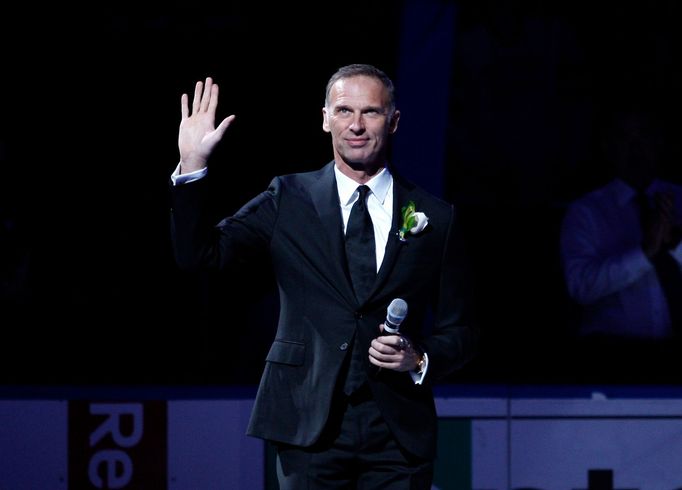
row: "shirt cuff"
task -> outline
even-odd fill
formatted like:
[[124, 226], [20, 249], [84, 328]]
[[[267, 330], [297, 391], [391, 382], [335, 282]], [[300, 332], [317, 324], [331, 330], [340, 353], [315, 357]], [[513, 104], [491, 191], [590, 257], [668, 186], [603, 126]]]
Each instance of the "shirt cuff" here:
[[427, 372], [428, 368], [429, 361], [427, 353], [423, 353], [424, 361], [424, 367], [421, 373], [415, 370], [409, 371], [410, 376], [411, 376], [414, 383], [418, 385], [422, 384]]
[[679, 263], [677, 264], [682, 264], [682, 240], [675, 248], [671, 249], [669, 253], [671, 254], [674, 259]]
[[207, 172], [207, 166], [202, 169], [191, 172], [184, 174], [180, 174], [180, 164], [179, 162], [175, 169], [171, 175], [171, 180], [174, 186], [189, 183], [200, 179], [206, 176]]
[[638, 277], [645, 273], [649, 272], [654, 267], [652, 263], [648, 258], [641, 247], [636, 247], [625, 254], [623, 263], [630, 276], [634, 276]]

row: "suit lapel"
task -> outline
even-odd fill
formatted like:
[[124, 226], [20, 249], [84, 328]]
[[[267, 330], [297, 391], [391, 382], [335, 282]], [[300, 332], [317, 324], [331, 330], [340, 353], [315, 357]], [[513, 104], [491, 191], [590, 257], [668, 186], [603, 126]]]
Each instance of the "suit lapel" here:
[[343, 226], [333, 165], [333, 161], [322, 170], [322, 176], [310, 186], [311, 198], [328, 241], [330, 269], [335, 277], [330, 278], [330, 282], [350, 304], [357, 304], [349, 277], [344, 247]]

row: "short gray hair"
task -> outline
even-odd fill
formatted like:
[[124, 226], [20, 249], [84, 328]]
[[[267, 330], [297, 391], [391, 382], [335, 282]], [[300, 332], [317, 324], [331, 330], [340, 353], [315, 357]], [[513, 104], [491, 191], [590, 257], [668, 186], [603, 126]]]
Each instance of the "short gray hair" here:
[[340, 68], [332, 75], [327, 84], [325, 94], [325, 108], [329, 103], [331, 87], [339, 80], [359, 76], [366, 76], [380, 81], [387, 90], [389, 98], [389, 109], [390, 113], [394, 112], [396, 107], [395, 100], [395, 89], [392, 80], [381, 70], [372, 65], [366, 64], [350, 64]]

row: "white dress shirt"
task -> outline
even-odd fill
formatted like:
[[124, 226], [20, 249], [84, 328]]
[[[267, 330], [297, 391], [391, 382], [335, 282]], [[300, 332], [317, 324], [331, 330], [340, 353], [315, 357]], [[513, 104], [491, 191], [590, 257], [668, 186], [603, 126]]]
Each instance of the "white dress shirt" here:
[[183, 174], [180, 173], [181, 167], [179, 162], [174, 171], [171, 175], [171, 179], [174, 185], [178, 185], [198, 180], [206, 176], [208, 170], [206, 166], [205, 168], [199, 170]]

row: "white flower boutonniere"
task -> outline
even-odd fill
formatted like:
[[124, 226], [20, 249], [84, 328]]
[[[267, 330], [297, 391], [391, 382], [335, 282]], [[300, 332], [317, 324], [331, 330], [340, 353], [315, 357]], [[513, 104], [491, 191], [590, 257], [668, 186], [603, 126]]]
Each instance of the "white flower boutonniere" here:
[[424, 213], [416, 211], [415, 204], [413, 201], [409, 201], [406, 206], [402, 206], [402, 219], [403, 217], [402, 225], [398, 232], [398, 235], [401, 241], [406, 241], [405, 234], [409, 232], [411, 234], [417, 234], [424, 230], [428, 223], [428, 218]]

